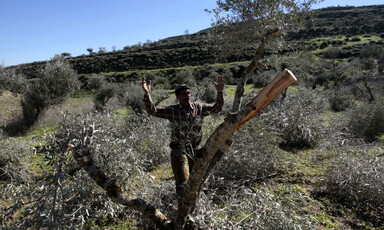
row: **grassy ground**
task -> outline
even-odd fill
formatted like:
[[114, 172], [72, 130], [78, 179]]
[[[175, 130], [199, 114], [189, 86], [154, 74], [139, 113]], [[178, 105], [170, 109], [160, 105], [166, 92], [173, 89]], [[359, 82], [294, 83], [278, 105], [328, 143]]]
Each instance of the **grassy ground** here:
[[[370, 225], [360, 220], [356, 214], [348, 208], [336, 203], [317, 193], [317, 189], [324, 178], [324, 174], [327, 169], [327, 159], [330, 156], [326, 153], [320, 153], [314, 150], [307, 150], [298, 152], [290, 157], [293, 162], [295, 162], [294, 166], [287, 174], [275, 177], [265, 180], [260, 183], [255, 183], [251, 186], [256, 190], [266, 191], [271, 194], [272, 199], [277, 201], [283, 205], [294, 206], [297, 218], [300, 218], [301, 215], [308, 215], [317, 220], [318, 225], [313, 227], [313, 229], [326, 230], [341, 229], [371, 229]], [[172, 178], [172, 170], [167, 162], [150, 173], [157, 182], [169, 180]]]
[[[371, 229], [371, 226], [358, 218], [351, 210], [341, 205], [335, 203], [318, 193], [318, 188], [324, 178], [324, 174], [327, 169], [327, 162], [333, 155], [323, 150], [310, 149], [299, 151], [295, 153], [290, 153], [291, 162], [294, 162], [293, 166], [286, 174], [264, 180], [260, 183], [253, 183], [252, 188], [268, 191], [277, 200], [287, 205], [304, 200], [298, 207], [296, 215], [310, 215], [318, 221], [318, 225], [312, 229]], [[26, 137], [21, 137], [22, 140], [29, 142], [32, 146], [36, 144], [31, 140], [31, 136], [38, 136], [42, 137], [48, 133], [54, 132], [60, 119], [61, 111], [68, 111], [82, 113], [87, 113], [93, 108], [92, 97], [88, 95], [80, 97], [68, 99], [65, 103], [54, 107], [45, 112], [43, 117], [39, 121], [31, 130]], [[9, 121], [21, 112], [19, 104], [20, 98], [12, 95], [8, 92], [4, 92], [0, 99], [0, 115], [3, 123]], [[172, 180], [173, 174], [169, 163], [165, 163], [151, 171], [151, 175], [155, 183]], [[120, 222], [112, 221], [114, 224], [110, 225], [109, 221], [97, 221], [89, 226], [93, 228], [102, 229], [108, 226], [109, 229], [134, 229], [133, 224], [129, 221]], [[35, 177], [39, 177], [40, 169], [36, 167], [36, 161], [38, 161], [38, 155], [32, 158], [31, 170]], [[233, 97], [236, 87], [229, 85], [225, 88], [227, 97]], [[126, 116], [131, 112], [125, 107], [116, 109], [116, 113], [120, 116]], [[341, 115], [334, 113], [328, 113], [325, 115], [330, 127], [332, 125], [332, 119]], [[5, 207], [10, 205], [10, 201], [1, 201], [0, 206]], [[246, 94], [253, 90], [251, 86], [247, 86], [246, 90]], [[211, 124], [209, 119], [206, 121], [208, 126]]]

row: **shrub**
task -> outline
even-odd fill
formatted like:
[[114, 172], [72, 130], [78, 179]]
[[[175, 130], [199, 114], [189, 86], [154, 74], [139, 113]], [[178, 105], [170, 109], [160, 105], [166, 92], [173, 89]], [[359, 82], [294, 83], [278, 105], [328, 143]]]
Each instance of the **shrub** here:
[[49, 105], [57, 104], [63, 102], [66, 98], [68, 96], [74, 93], [80, 86], [77, 75], [70, 65], [66, 60], [59, 56], [55, 56], [51, 61], [47, 62], [44, 68], [40, 72], [40, 76], [39, 80], [41, 93], [47, 101]]
[[354, 148], [336, 150], [334, 155], [338, 156], [331, 161], [331, 166], [326, 172], [325, 186], [327, 194], [339, 202], [346, 205], [375, 224], [378, 228], [384, 219], [384, 165], [382, 161], [366, 153], [368, 152], [363, 145], [360, 149]]
[[195, 85], [196, 84], [196, 80], [193, 74], [193, 70], [189, 67], [186, 67], [185, 69], [178, 72], [175, 77], [175, 84], [186, 84], [190, 86], [191, 87]]
[[148, 71], [150, 72], [146, 72], [145, 75], [147, 80], [151, 80], [152, 88], [153, 89], [159, 89], [163, 88], [164, 89], [169, 88], [169, 82], [167, 78], [166, 77], [158, 76], [156, 73], [152, 72]]
[[[127, 106], [131, 107], [133, 111], [137, 114], [141, 114], [142, 113], [146, 110], [144, 102], [144, 92], [141, 85], [141, 82], [132, 82], [121, 86], [118, 90], [118, 94], [119, 100], [124, 102], [126, 106]], [[169, 93], [160, 87], [156, 88], [155, 86], [151, 91], [151, 96], [152, 100], [157, 106], [163, 101], [169, 98], [172, 93]]]
[[350, 111], [349, 116], [349, 128], [353, 134], [360, 138], [363, 138], [368, 141], [373, 141], [384, 133], [384, 101], [381, 97], [380, 99], [376, 100], [372, 103], [368, 103], [360, 105]]
[[134, 112], [138, 114], [144, 112], [145, 110], [144, 97], [144, 93], [141, 84], [138, 82], [132, 82], [122, 86], [118, 96], [119, 96], [120, 100], [125, 102], [126, 105], [131, 107]]
[[106, 106], [108, 101], [115, 96], [117, 89], [116, 91], [116, 86], [110, 83], [104, 83], [98, 90], [95, 95], [94, 98], [94, 108], [98, 111], [103, 111]]
[[323, 52], [323, 57], [326, 59], [336, 59], [340, 57], [341, 53], [342, 52], [340, 48], [332, 47], [331, 47], [327, 49]]
[[216, 100], [217, 96], [217, 92], [214, 86], [213, 85], [212, 83], [211, 85], [207, 85], [207, 87], [205, 89], [201, 99], [207, 103], [214, 103]]
[[364, 46], [363, 50], [361, 52], [360, 57], [363, 58], [369, 58], [380, 59], [381, 56], [384, 51], [383, 47], [379, 45], [366, 45], [368, 46]]
[[[207, 64], [202, 67], [194, 70], [196, 80], [199, 82], [203, 81], [203, 80], [213, 76], [213, 74], [218, 74], [215, 71], [215, 70], [212, 65], [209, 65]], [[217, 78], [216, 76], [216, 78], [215, 81]]]
[[11, 139], [0, 141], [0, 181], [5, 181], [8, 183], [19, 183], [26, 182], [30, 181], [30, 175], [27, 164], [28, 161], [32, 152], [32, 149], [28, 147], [24, 144]]
[[264, 71], [252, 77], [253, 86], [256, 88], [260, 88], [264, 87], [271, 81], [273, 77], [277, 75], [277, 72], [275, 71]]
[[26, 78], [22, 75], [21, 74], [17, 74], [15, 70], [13, 69], [4, 69], [0, 64], [0, 90], [8, 90], [14, 93], [18, 93], [21, 94], [25, 92], [27, 86], [27, 82]]
[[103, 87], [104, 84], [106, 84], [105, 77], [104, 75], [98, 74], [94, 74], [88, 79], [87, 89], [92, 91], [96, 91]]
[[45, 67], [40, 72], [41, 77], [29, 85], [25, 93], [21, 102], [23, 117], [23, 122], [26, 128], [31, 127], [36, 121], [42, 112], [49, 106], [63, 102], [66, 98], [68, 96], [75, 92], [79, 87], [79, 83], [75, 72], [67, 62], [61, 56], [57, 56], [49, 62], [47, 62]]
[[129, 143], [132, 150], [140, 154], [141, 161], [143, 162], [142, 166], [148, 169], [154, 168], [160, 164], [167, 162], [169, 159], [170, 150], [169, 145], [169, 136], [170, 132], [168, 122], [167, 120], [153, 117], [146, 114], [139, 114], [137, 115], [133, 115], [127, 118], [125, 122], [125, 127], [127, 134], [129, 134], [131, 138]]
[[241, 186], [222, 192], [215, 190], [207, 194], [203, 194], [201, 198], [200, 204], [197, 209], [199, 211], [194, 220], [201, 226], [208, 226], [214, 229], [312, 229], [319, 222], [308, 214], [297, 216], [297, 213], [307, 213], [305, 207], [308, 203], [313, 205], [316, 203], [303, 193], [292, 186], [284, 186], [284, 193], [280, 195], [275, 194], [265, 189], [251, 188]]
[[320, 60], [313, 54], [309, 52], [302, 52], [298, 53], [295, 53], [286, 57], [274, 56], [271, 57], [269, 63], [272, 63], [273, 68], [270, 68], [280, 73], [283, 68], [287, 68], [292, 71], [295, 75], [299, 77], [297, 84], [302, 84], [308, 86], [306, 87], [311, 87], [315, 85], [324, 82], [322, 81], [318, 82], [317, 78], [323, 74], [328, 67], [329, 63], [320, 58]]
[[37, 120], [39, 116], [42, 112], [49, 104], [49, 99], [47, 99], [47, 95], [48, 96], [46, 92], [42, 92], [40, 81], [38, 82], [34, 82], [30, 83], [27, 90], [23, 96], [21, 103], [23, 118], [24, 124], [26, 124], [28, 128], [29, 127]]
[[271, 125], [277, 134], [281, 138], [280, 145], [283, 149], [290, 150], [312, 148], [317, 145], [324, 132], [324, 127], [321, 114], [327, 109], [328, 104], [322, 91], [318, 89], [313, 90], [302, 87], [298, 87], [297, 91], [288, 91], [286, 99], [281, 102], [276, 101], [278, 104], [268, 107], [261, 115], [266, 122]]
[[327, 46], [328, 48], [329, 42], [323, 42], [320, 46], [319, 48], [321, 49], [325, 49]]
[[223, 75], [223, 76], [225, 79], [225, 83], [228, 85], [236, 85], [237, 83], [237, 79], [234, 78], [233, 73], [229, 68], [223, 68], [219, 69], [219, 74]]
[[214, 103], [216, 100], [217, 96], [217, 92], [213, 83], [214, 82], [210, 80], [212, 79], [206, 79], [198, 86], [196, 86], [196, 92], [193, 92], [193, 93], [196, 97], [197, 100], [201, 100], [207, 103]]
[[[107, 109], [105, 113], [94, 113], [83, 116], [64, 114], [63, 121], [55, 134], [49, 138], [48, 143], [40, 153], [43, 159], [40, 165], [44, 169], [40, 180], [27, 186], [16, 184], [12, 187], [7, 188], [0, 193], [2, 199], [15, 202], [9, 209], [0, 210], [1, 215], [6, 226], [10, 228], [32, 229], [39, 228], [61, 228], [66, 229], [93, 228], [92, 221], [110, 218], [126, 218], [134, 213], [116, 204], [106, 196], [105, 192], [97, 184], [90, 180], [88, 175], [74, 163], [73, 156], [66, 148], [68, 141], [75, 144], [79, 142], [82, 132], [82, 128], [94, 123], [97, 130], [93, 138], [93, 146], [94, 151], [92, 156], [97, 166], [121, 187], [133, 196], [138, 195], [143, 197], [147, 188], [152, 181], [144, 166], [154, 166], [163, 155], [161, 151], [165, 149], [163, 137], [161, 130], [166, 130], [161, 124], [153, 125], [148, 125], [148, 120], [139, 119], [131, 123], [130, 127], [125, 126], [125, 120], [113, 115]], [[23, 209], [23, 217], [19, 219], [12, 219], [13, 214]], [[157, 142], [156, 146], [150, 142]], [[156, 160], [151, 157], [157, 156]], [[159, 136], [155, 137], [154, 132]]]
[[329, 98], [329, 102], [332, 110], [336, 112], [339, 112], [347, 110], [353, 103], [352, 98], [348, 95], [341, 93], [343, 94], [334, 94]]
[[227, 180], [237, 181], [239, 182], [249, 180], [261, 180], [284, 172], [289, 166], [284, 164], [286, 158], [284, 153], [276, 144], [274, 133], [271, 133], [265, 123], [260, 119], [256, 119], [251, 121], [239, 130], [234, 137], [230, 151], [225, 155], [215, 171], [214, 175], [221, 178], [225, 178]]

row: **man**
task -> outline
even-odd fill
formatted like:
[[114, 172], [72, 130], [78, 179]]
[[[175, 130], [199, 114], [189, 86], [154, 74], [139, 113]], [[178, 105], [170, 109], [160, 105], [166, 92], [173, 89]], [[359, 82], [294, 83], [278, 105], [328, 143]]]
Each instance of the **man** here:
[[194, 161], [199, 155], [200, 143], [202, 139], [202, 129], [203, 117], [221, 112], [224, 101], [223, 96], [223, 91], [225, 83], [223, 76], [218, 76], [218, 83], [214, 82], [217, 92], [217, 99], [215, 105], [209, 105], [197, 102], [191, 102], [191, 94], [190, 87], [185, 84], [180, 84], [176, 86], [175, 91], [176, 98], [178, 99], [179, 104], [170, 105], [165, 107], [157, 108], [152, 101], [150, 96], [151, 86], [151, 81], [146, 82], [146, 78], [144, 76], [141, 83], [145, 94], [144, 97], [147, 113], [154, 116], [167, 119], [170, 121], [172, 130], [170, 148], [171, 146], [171, 162], [176, 184], [176, 191], [178, 196], [179, 206], [181, 199], [183, 186], [189, 178], [190, 173], [192, 170]]

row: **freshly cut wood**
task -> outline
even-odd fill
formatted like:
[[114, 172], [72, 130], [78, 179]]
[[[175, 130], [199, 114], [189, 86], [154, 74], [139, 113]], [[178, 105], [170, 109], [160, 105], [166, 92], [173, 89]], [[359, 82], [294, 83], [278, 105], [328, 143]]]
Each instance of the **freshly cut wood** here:
[[255, 109], [240, 121], [240, 123], [236, 126], [236, 130], [239, 128], [246, 122], [255, 116], [266, 106], [277, 96], [286, 89], [292, 84], [298, 80], [290, 70], [285, 69], [283, 72], [278, 75], [259, 93], [256, 98], [253, 99], [252, 104], [254, 105]]

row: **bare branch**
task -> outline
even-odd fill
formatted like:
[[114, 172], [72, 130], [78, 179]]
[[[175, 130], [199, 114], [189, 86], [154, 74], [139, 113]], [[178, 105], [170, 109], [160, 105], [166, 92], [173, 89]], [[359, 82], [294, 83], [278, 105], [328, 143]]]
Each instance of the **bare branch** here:
[[157, 106], [162, 102], [167, 99], [171, 97], [169, 96], [173, 93], [168, 93], [166, 94], [161, 97], [154, 103], [155, 105], [156, 106]]
[[238, 111], [241, 105], [241, 99], [244, 94], [245, 87], [249, 74], [250, 74], [257, 68], [263, 69], [267, 68], [265, 67], [261, 64], [258, 62], [262, 59], [265, 49], [266, 45], [270, 42], [272, 38], [276, 37], [281, 31], [280, 29], [276, 28], [274, 30], [268, 31], [260, 43], [260, 44], [254, 58], [253, 59], [246, 69], [242, 74], [236, 89], [234, 103], [233, 101], [232, 112], [235, 112], [234, 113]]

